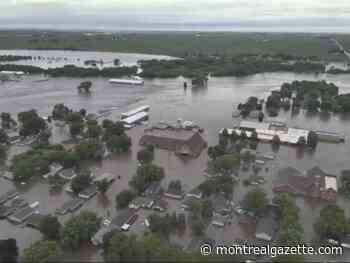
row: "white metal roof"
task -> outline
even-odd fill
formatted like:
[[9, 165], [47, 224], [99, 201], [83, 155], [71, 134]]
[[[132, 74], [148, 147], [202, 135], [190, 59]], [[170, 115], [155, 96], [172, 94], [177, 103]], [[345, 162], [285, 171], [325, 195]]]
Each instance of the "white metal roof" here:
[[[272, 140], [275, 135], [279, 136], [281, 142], [285, 143], [296, 144], [297, 144], [300, 137], [304, 137], [306, 140], [310, 131], [306, 130], [293, 128], [289, 128], [287, 131], [281, 130], [260, 129], [256, 129], [257, 134], [259, 140], [270, 141]], [[243, 132], [239, 129], [227, 129], [228, 133], [229, 134], [230, 134], [234, 131], [239, 135]], [[248, 131], [245, 131], [246, 134], [248, 138], [251, 136], [252, 132]], [[223, 129], [219, 131], [222, 133]]]
[[128, 117], [140, 112], [149, 110], [150, 106], [149, 105], [145, 105], [140, 107], [139, 107], [130, 111], [123, 113], [122, 112], [122, 116]]
[[144, 83], [143, 80], [126, 79], [110, 79], [109, 81], [110, 83], [123, 84], [140, 85], [142, 85]]
[[337, 193], [338, 189], [337, 185], [337, 181], [336, 177], [332, 176], [325, 176], [325, 188], [328, 189], [332, 189], [336, 191]]
[[122, 120], [123, 123], [130, 125], [142, 120], [143, 119], [148, 116], [148, 113], [143, 111], [143, 112], [136, 113], [136, 114]]

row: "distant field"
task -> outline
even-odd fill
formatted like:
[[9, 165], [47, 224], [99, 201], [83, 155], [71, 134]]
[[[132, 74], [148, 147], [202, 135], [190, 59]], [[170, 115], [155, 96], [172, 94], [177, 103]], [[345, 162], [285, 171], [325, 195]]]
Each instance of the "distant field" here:
[[53, 32], [43, 33], [38, 31], [32, 32], [26, 31], [18, 32], [10, 31], [11, 32], [0, 31], [0, 49], [66, 49], [100, 51], [131, 52], [138, 53], [161, 54], [181, 57], [193, 53], [234, 55], [244, 53], [282, 53], [300, 56], [316, 56], [325, 59], [340, 59], [328, 54], [328, 50], [331, 43], [327, 38], [321, 38], [315, 35], [305, 34], [252, 33], [186, 33], [171, 32], [153, 33], [137, 33], [107, 34], [85, 34], [81, 32]]

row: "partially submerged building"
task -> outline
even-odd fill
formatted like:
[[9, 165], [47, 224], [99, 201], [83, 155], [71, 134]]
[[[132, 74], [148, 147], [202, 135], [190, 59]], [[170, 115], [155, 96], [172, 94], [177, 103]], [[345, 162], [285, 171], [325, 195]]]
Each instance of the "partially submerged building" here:
[[336, 176], [327, 174], [318, 167], [315, 167], [307, 171], [305, 175], [301, 174], [298, 170], [290, 167], [279, 169], [277, 181], [273, 188], [274, 193], [279, 193], [283, 192], [307, 197], [325, 200], [330, 201], [334, 201], [337, 195], [338, 189], [337, 179]]
[[140, 145], [145, 146], [151, 146], [162, 149], [174, 152], [179, 155], [182, 155], [195, 157], [199, 156], [202, 151], [207, 145], [206, 143], [198, 131], [194, 131], [181, 128], [170, 128], [164, 129], [152, 128], [150, 129], [146, 129], [144, 134], [140, 140]]
[[56, 210], [56, 214], [63, 215], [68, 214], [66, 213], [71, 213], [77, 210], [84, 204], [84, 200], [80, 198], [73, 198], [62, 205], [62, 207]]
[[14, 189], [12, 189], [8, 191], [7, 192], [0, 196], [0, 205], [1, 205], [14, 198], [17, 196], [18, 196], [18, 192]]
[[74, 179], [77, 175], [77, 174], [74, 168], [68, 168], [70, 169], [66, 169], [62, 170], [58, 173], [60, 177], [66, 180], [70, 180]]
[[52, 177], [59, 173], [59, 172], [63, 170], [63, 166], [58, 163], [52, 163], [49, 167], [50, 171], [42, 176], [45, 180], [46, 179], [50, 177]]
[[[273, 141], [274, 136], [278, 136], [281, 142], [281, 143], [292, 144], [298, 144], [302, 137], [307, 140], [310, 131], [304, 129], [294, 128], [288, 128], [277, 124], [272, 122], [260, 122], [246, 121], [242, 121], [238, 127], [233, 129], [226, 129], [229, 135], [234, 132], [239, 135], [244, 131], [249, 139], [252, 135], [254, 131], [255, 131], [259, 140], [264, 141]], [[223, 129], [219, 132], [222, 133]]]
[[156, 181], [151, 183], [150, 183], [145, 190], [142, 195], [144, 196], [153, 197], [160, 196], [162, 194], [163, 190], [162, 186], [160, 181]]
[[96, 195], [98, 191], [96, 186], [97, 185], [93, 184], [91, 185], [78, 194], [79, 197], [83, 199], [89, 199]]
[[111, 173], [103, 173], [102, 175], [98, 176], [96, 176], [93, 180], [94, 183], [97, 183], [105, 180], [109, 183], [113, 183], [115, 180], [115, 175]]
[[19, 224], [23, 223], [27, 219], [32, 215], [36, 213], [36, 210], [33, 208], [29, 206], [25, 206], [27, 207], [21, 209], [17, 211], [13, 214], [8, 217], [8, 221], [9, 220], [14, 223]]

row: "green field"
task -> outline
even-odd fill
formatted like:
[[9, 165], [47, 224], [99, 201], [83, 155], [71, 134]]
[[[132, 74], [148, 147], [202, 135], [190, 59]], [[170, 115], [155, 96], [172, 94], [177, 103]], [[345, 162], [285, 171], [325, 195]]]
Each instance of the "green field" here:
[[60, 49], [125, 52], [160, 54], [183, 57], [189, 54], [210, 54], [233, 55], [245, 53], [279, 53], [290, 54], [296, 56], [316, 56], [325, 59], [339, 59], [339, 57], [328, 54], [328, 50], [332, 44], [328, 38], [310, 34], [255, 33], [241, 33], [217, 32], [213, 33], [175, 32], [120, 33], [112, 34], [95, 34], [89, 35], [82, 32], [48, 32], [44, 33], [39, 31], [0, 31], [0, 49]]

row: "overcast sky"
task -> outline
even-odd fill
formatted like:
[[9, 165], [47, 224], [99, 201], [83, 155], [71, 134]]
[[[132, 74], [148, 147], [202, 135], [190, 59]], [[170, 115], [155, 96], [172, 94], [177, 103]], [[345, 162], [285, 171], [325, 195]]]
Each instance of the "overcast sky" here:
[[283, 27], [291, 31], [313, 30], [318, 31], [324, 31], [328, 29], [345, 32], [350, 32], [350, 0], [0, 0], [0, 27], [16, 27], [70, 29], [163, 29], [171, 28], [188, 30], [198, 28], [219, 29], [224, 28], [234, 30], [257, 28], [269, 31], [277, 31]]

